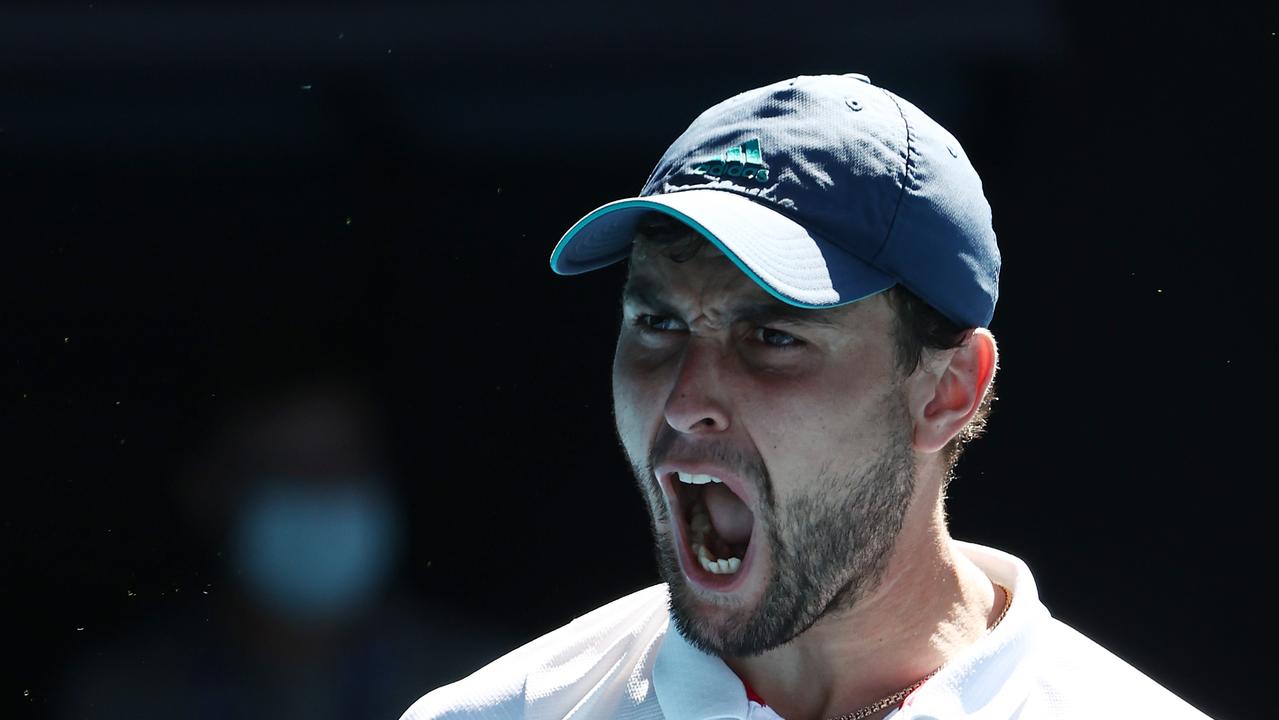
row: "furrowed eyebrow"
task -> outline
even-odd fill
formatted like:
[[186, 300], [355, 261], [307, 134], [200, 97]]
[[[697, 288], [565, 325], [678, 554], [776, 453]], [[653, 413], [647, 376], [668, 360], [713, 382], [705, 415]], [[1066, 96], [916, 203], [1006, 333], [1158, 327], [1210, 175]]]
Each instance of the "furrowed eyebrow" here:
[[775, 300], [769, 300], [737, 308], [733, 313], [734, 320], [745, 320], [755, 325], [767, 325], [781, 322], [782, 323], [798, 325], [834, 327], [839, 325], [832, 315], [817, 309], [800, 308]]
[[622, 297], [622, 303], [636, 303], [655, 308], [663, 308], [668, 307], [659, 301], [656, 285], [648, 279], [642, 278], [633, 278], [628, 281], [623, 290]]
[[[730, 310], [731, 322], [745, 321], [755, 325], [767, 325], [779, 322], [794, 325], [833, 327], [840, 326], [834, 316], [821, 310], [796, 307], [772, 298], [745, 303]], [[632, 278], [623, 289], [622, 304], [633, 303], [648, 307], [659, 312], [675, 314], [674, 308], [662, 300], [657, 285], [647, 278]]]

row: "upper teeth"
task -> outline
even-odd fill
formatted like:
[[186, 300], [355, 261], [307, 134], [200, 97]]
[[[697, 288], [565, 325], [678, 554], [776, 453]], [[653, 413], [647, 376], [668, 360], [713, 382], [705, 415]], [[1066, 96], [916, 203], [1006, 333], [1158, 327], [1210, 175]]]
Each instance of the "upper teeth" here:
[[678, 480], [683, 483], [697, 485], [711, 483], [723, 483], [720, 479], [713, 476], [702, 474], [696, 474], [681, 472], [677, 472]]

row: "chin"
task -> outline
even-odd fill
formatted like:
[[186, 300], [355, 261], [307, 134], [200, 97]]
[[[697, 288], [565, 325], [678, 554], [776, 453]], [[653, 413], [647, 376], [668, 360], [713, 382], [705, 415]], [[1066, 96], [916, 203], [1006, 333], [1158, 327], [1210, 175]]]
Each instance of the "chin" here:
[[692, 579], [679, 562], [677, 551], [667, 537], [659, 554], [659, 565], [670, 590], [670, 612], [678, 631], [695, 647], [709, 654], [722, 657], [749, 656], [759, 654], [777, 645], [768, 638], [775, 632], [764, 610], [768, 571], [762, 551], [753, 561], [750, 573], [734, 584], [731, 591], [710, 589]]

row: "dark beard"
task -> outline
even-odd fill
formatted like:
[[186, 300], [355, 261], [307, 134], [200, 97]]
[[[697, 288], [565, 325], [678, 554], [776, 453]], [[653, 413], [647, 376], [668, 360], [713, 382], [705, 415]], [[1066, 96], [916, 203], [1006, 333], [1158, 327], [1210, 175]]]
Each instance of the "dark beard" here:
[[827, 613], [849, 609], [880, 583], [914, 489], [914, 467], [906, 408], [889, 400], [886, 422], [892, 429], [877, 458], [866, 466], [840, 474], [836, 468], [823, 467], [811, 493], [789, 498], [778, 508], [771, 479], [760, 458], [742, 458], [738, 453], [713, 452], [711, 457], [758, 484], [762, 506], [755, 511], [771, 549], [771, 573], [758, 609], [725, 626], [715, 625], [697, 613], [698, 604], [707, 602], [688, 587], [680, 567], [666, 506], [652, 480], [652, 468], [678, 438], [667, 432], [657, 438], [646, 473], [634, 467], [649, 509], [659, 571], [670, 589], [670, 611], [678, 631], [696, 648], [716, 656], [753, 656], [775, 648], [802, 634]]

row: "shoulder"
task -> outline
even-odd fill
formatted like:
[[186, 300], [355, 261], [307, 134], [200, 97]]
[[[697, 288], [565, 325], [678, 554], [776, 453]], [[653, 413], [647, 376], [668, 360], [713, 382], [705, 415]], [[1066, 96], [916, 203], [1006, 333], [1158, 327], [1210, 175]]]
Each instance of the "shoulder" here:
[[1013, 600], [1003, 621], [937, 677], [940, 681], [932, 694], [922, 691], [914, 704], [915, 716], [1017, 718], [1025, 720], [1130, 720], [1134, 718], [1158, 718], [1162, 720], [1204, 720], [1207, 716], [1121, 658], [1052, 615], [1039, 598], [1036, 583], [1026, 563], [1011, 554], [975, 544], [956, 542], [956, 547], [993, 580], [1013, 590]]
[[627, 691], [633, 680], [645, 681], [656, 649], [668, 626], [666, 585], [656, 585], [615, 600], [507, 654], [465, 678], [428, 693], [407, 710], [401, 720], [484, 718], [523, 718], [529, 710], [538, 716], [561, 717], [590, 697], [592, 703], [643, 701]]
[[1029, 703], [1042, 705], [1048, 717], [1110, 718], [1155, 717], [1168, 720], [1203, 719], [1207, 716], [1142, 672], [1080, 632], [1056, 619], [1049, 619], [1042, 628], [1034, 655], [1037, 692], [1032, 693]]

